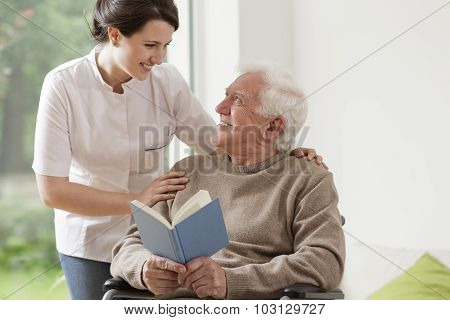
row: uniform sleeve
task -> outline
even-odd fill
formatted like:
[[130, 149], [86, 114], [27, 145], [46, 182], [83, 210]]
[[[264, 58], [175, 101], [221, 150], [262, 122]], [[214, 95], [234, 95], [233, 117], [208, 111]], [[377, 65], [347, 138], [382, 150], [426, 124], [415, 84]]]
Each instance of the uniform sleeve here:
[[40, 98], [36, 124], [33, 168], [35, 173], [43, 175], [61, 177], [68, 177], [71, 163], [71, 149], [68, 125], [68, 104], [62, 82], [58, 81], [54, 74], [48, 74], [44, 80]]
[[173, 106], [173, 112], [175, 116], [177, 124], [177, 128], [175, 133], [178, 138], [192, 148], [199, 154], [206, 155], [215, 150], [212, 142], [212, 138], [216, 130], [216, 125], [213, 119], [201, 105], [199, 101], [193, 94], [185, 80], [176, 68], [170, 66], [169, 73], [169, 85], [172, 89], [176, 88], [173, 93], [172, 100]]
[[250, 264], [236, 268], [224, 268], [227, 280], [227, 299], [241, 299], [250, 297], [254, 299], [279, 297], [283, 288], [295, 283], [306, 283], [315, 285], [325, 289], [331, 289], [338, 286], [343, 273], [345, 254], [345, 242], [339, 212], [337, 208], [338, 198], [330, 173], [321, 180], [305, 195], [300, 199], [292, 226], [294, 238], [293, 253], [288, 255], [281, 255], [264, 264]]

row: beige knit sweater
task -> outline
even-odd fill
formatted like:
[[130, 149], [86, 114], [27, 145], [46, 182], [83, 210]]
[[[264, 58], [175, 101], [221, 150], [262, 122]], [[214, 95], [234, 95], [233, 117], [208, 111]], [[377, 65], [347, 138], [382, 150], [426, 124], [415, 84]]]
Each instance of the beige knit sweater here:
[[[282, 154], [278, 154], [258, 165], [242, 166], [233, 165], [227, 156], [214, 157], [192, 156], [184, 159], [177, 163], [172, 170], [185, 171], [190, 179], [185, 190], [177, 193], [175, 199], [167, 202], [161, 202], [153, 207], [169, 218], [193, 195], [201, 189], [208, 190], [212, 198], [219, 197], [230, 241], [228, 246], [211, 257], [224, 268], [227, 282], [227, 299], [267, 299], [279, 297], [283, 288], [296, 283], [309, 283], [328, 289], [337, 287], [343, 274], [345, 255], [344, 235], [342, 230], [339, 212], [337, 208], [338, 197], [333, 181], [332, 174], [312, 162]], [[138, 230], [134, 224], [130, 229], [126, 238], [119, 242], [113, 250], [112, 275], [121, 277], [129, 282], [134, 288], [145, 289], [141, 281], [141, 270], [150, 253], [143, 247]], [[179, 288], [171, 294], [159, 298], [189, 298], [196, 297], [194, 293], [184, 288]]]

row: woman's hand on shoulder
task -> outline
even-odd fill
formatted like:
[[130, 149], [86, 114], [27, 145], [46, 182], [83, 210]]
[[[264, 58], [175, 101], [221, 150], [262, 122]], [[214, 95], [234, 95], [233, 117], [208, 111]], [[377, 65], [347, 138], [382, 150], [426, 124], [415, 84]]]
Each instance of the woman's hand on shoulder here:
[[177, 191], [184, 190], [186, 183], [188, 183], [189, 179], [185, 177], [185, 172], [170, 172], [163, 175], [156, 179], [142, 192], [137, 195], [136, 199], [141, 202], [151, 207], [160, 201], [166, 201], [174, 198]]
[[329, 169], [327, 165], [323, 162], [323, 157], [317, 154], [315, 150], [316, 149], [308, 148], [298, 148], [291, 151], [290, 155], [298, 158], [302, 158], [305, 157], [310, 161], [314, 159], [316, 164], [320, 166], [321, 166], [327, 170]]

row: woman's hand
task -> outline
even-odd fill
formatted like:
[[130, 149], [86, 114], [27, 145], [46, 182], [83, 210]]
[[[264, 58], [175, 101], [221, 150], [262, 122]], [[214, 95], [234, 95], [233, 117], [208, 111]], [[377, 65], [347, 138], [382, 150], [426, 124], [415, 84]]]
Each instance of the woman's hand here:
[[327, 170], [329, 169], [325, 163], [324, 164], [323, 159], [319, 154], [318, 156], [316, 152], [314, 149], [306, 148], [298, 148], [291, 151], [290, 155], [300, 158], [306, 157], [309, 161], [313, 159], [315, 160], [316, 164], [323, 167]]
[[145, 263], [143, 267], [141, 276], [144, 284], [149, 290], [156, 295], [171, 293], [181, 286], [178, 281], [178, 276], [186, 272], [186, 267], [168, 259], [154, 255], [152, 255]]
[[185, 189], [185, 184], [190, 180], [185, 177], [185, 172], [170, 172], [163, 175], [156, 179], [141, 193], [137, 195], [136, 199], [141, 202], [151, 207], [160, 201], [164, 201], [175, 198], [175, 192]]

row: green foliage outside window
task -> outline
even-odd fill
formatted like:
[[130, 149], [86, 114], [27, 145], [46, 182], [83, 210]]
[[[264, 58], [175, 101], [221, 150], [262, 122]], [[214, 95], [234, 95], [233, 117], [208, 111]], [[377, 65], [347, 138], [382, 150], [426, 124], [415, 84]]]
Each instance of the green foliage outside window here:
[[19, 299], [67, 299], [68, 295], [56, 253], [54, 238], [53, 211], [43, 206], [39, 199], [31, 167], [33, 155], [34, 132], [40, 92], [44, 77], [52, 69], [60, 64], [87, 54], [96, 43], [91, 39], [84, 14], [89, 21], [95, 0], [79, 0], [75, 1], [59, 0], [3, 0], [0, 4], [0, 222], [0, 298]]

